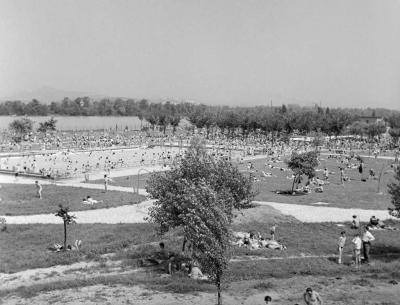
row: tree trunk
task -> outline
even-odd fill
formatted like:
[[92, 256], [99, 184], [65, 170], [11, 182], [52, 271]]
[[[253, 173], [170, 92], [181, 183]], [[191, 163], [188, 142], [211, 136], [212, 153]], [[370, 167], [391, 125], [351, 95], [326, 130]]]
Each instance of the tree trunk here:
[[292, 188], [291, 192], [293, 193], [295, 184], [298, 178], [298, 177], [296, 174], [295, 177], [293, 179]]
[[217, 285], [217, 303], [218, 305], [222, 305], [222, 301], [221, 290], [220, 280], [218, 278], [217, 282], [218, 280]]
[[185, 248], [187, 241], [186, 237], [184, 237], [182, 247], [182, 252], [186, 251], [185, 250]]
[[67, 243], [67, 227], [66, 229], [67, 225], [65, 220], [64, 223], [64, 249], [62, 250], [66, 251]]

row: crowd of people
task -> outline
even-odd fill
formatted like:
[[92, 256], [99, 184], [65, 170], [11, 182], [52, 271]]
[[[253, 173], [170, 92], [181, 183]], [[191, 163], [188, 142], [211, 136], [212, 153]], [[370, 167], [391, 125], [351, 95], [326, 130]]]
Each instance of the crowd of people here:
[[[76, 176], [95, 170], [103, 170], [107, 171], [119, 168], [158, 164], [167, 164], [172, 162], [174, 158], [180, 157], [184, 149], [189, 146], [191, 140], [194, 135], [203, 136], [207, 147], [217, 156], [234, 159], [260, 154], [274, 156], [278, 159], [288, 155], [294, 150], [301, 152], [315, 149], [313, 141], [283, 140], [263, 133], [253, 132], [245, 135], [241, 134], [227, 134], [219, 131], [208, 134], [203, 129], [180, 130], [173, 134], [165, 134], [160, 131], [139, 131], [127, 130], [79, 131], [55, 131], [46, 135], [34, 133], [27, 135], [25, 140], [22, 144], [14, 143], [11, 134], [4, 132], [0, 134], [0, 147], [3, 147], [3, 153], [0, 159], [0, 169], [12, 171], [37, 174], [45, 177]], [[389, 151], [387, 145], [376, 141], [372, 143], [366, 139], [346, 138], [336, 138], [325, 141], [320, 148], [333, 153], [327, 158], [340, 158], [343, 169], [358, 166], [350, 161], [359, 152], [371, 151], [376, 156], [383, 154], [389, 154], [398, 158], [399, 154], [399, 148]], [[129, 149], [133, 150], [132, 154], [120, 152]], [[343, 174], [343, 183], [349, 178]], [[317, 190], [324, 191], [321, 183]], [[20, 154], [7, 154], [7, 152], [20, 152]], [[264, 177], [271, 176], [265, 172]], [[151, 152], [151, 148], [159, 149]], [[25, 153], [21, 154], [25, 149]]]

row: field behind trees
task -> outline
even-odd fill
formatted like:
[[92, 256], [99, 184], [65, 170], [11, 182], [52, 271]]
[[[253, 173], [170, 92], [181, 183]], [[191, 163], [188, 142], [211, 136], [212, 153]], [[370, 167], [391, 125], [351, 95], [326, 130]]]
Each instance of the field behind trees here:
[[[118, 128], [118, 130], [123, 130], [126, 126], [130, 129], [140, 129], [141, 123], [139, 118], [134, 116], [125, 117], [111, 116], [104, 117], [100, 116], [54, 116], [54, 118], [57, 122], [56, 124], [56, 128], [61, 131], [70, 130], [88, 130], [109, 129], [113, 129]], [[8, 128], [10, 123], [17, 118], [14, 116], [0, 116], [0, 130], [4, 130]], [[28, 116], [34, 123], [34, 130], [39, 126], [39, 124], [49, 120], [49, 116]]]

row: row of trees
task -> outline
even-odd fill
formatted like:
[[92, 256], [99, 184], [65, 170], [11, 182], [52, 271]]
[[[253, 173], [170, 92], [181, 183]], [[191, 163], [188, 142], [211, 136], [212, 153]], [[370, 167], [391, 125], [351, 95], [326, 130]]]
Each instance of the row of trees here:
[[201, 105], [195, 108], [193, 112], [189, 114], [189, 119], [192, 124], [199, 128], [205, 128], [208, 135], [214, 131], [216, 127], [231, 134], [240, 129], [244, 136], [255, 130], [260, 130], [265, 133], [276, 132], [280, 133], [283, 132], [289, 134], [295, 132], [303, 134], [313, 131], [323, 132], [332, 135], [337, 135], [343, 132], [345, 127], [357, 119], [344, 110], [336, 109], [330, 110], [328, 107], [325, 111], [321, 108], [315, 109], [302, 109], [298, 111], [288, 111], [285, 106], [275, 108], [263, 107], [241, 108], [218, 108]]
[[65, 98], [61, 101], [48, 104], [44, 104], [35, 99], [27, 103], [19, 101], [7, 101], [0, 104], [0, 115], [18, 115], [41, 116], [53, 115], [68, 116], [139, 116], [153, 110], [164, 110], [168, 112], [172, 112], [181, 114], [187, 114], [194, 105], [189, 103], [179, 103], [177, 104], [169, 102], [163, 103], [151, 103], [145, 99], [137, 100], [116, 98], [118, 99], [110, 99], [106, 98], [98, 100], [94, 100], [88, 97], [84, 97], [73, 99]]
[[[294, 132], [305, 134], [312, 132], [321, 132], [328, 135], [338, 135], [347, 132], [372, 138], [384, 132], [386, 124], [390, 125], [393, 136], [398, 138], [400, 134], [400, 113], [394, 112], [384, 112], [386, 123], [378, 124], [369, 124], [357, 121], [363, 112], [352, 109], [334, 109], [317, 107], [309, 108], [293, 108], [283, 105], [279, 107], [268, 107], [264, 106], [252, 107], [230, 107], [199, 105], [185, 102], [176, 104], [171, 102], [159, 103], [151, 103], [144, 99], [140, 100], [126, 99], [103, 99], [99, 101], [93, 101], [87, 97], [71, 100], [67, 98], [60, 102], [53, 102], [49, 105], [41, 104], [37, 99], [25, 104], [19, 101], [11, 101], [0, 104], [0, 115], [51, 115], [88, 116], [92, 115], [109, 116], [113, 115], [122, 116], [137, 116], [141, 121], [146, 120], [153, 129], [158, 127], [165, 132], [168, 126], [171, 126], [174, 132], [182, 117], [187, 118], [195, 126], [206, 130], [207, 136], [217, 130], [221, 130], [229, 134], [240, 132], [245, 136], [251, 132], [257, 130], [267, 133], [273, 132], [290, 134]], [[370, 114], [376, 115], [376, 111], [372, 110]]]
[[[22, 141], [29, 133], [33, 132], [33, 121], [26, 117], [22, 117], [24, 118], [16, 119], [9, 124], [9, 129], [12, 135], [14, 141], [18, 143]], [[41, 133], [46, 134], [47, 132], [56, 131], [56, 125], [57, 121], [52, 116], [48, 121], [40, 122], [37, 131]]]

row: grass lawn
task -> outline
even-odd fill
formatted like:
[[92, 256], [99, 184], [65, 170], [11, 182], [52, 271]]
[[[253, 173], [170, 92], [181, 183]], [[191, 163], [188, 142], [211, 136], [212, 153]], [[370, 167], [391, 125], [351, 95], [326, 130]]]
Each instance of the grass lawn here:
[[[276, 237], [289, 248], [285, 251], [278, 251], [266, 249], [253, 251], [234, 247], [232, 255], [241, 256], [244, 261], [231, 261], [223, 277], [224, 291], [243, 281], [262, 281], [253, 284], [254, 289], [268, 291], [275, 285], [264, 281], [272, 279], [290, 281], [295, 278], [301, 281], [304, 277], [309, 285], [310, 277], [315, 278], [314, 288], [321, 290], [325, 281], [340, 280], [348, 276], [353, 278], [349, 285], [374, 287], [376, 281], [387, 282], [392, 279], [400, 281], [400, 231], [372, 231], [376, 239], [371, 248], [372, 265], [364, 266], [358, 272], [351, 264], [351, 247], [350, 243], [353, 233], [350, 229], [345, 228], [348, 233], [344, 264], [339, 266], [334, 257], [322, 258], [284, 258], [293, 255], [335, 255], [337, 239], [342, 228], [331, 223], [313, 224], [304, 224], [297, 222], [283, 222], [278, 224]], [[178, 231], [162, 237], [158, 236], [154, 224], [121, 224], [117, 225], [95, 224], [78, 224], [68, 226], [69, 243], [76, 239], [82, 239], [83, 243], [81, 251], [57, 252], [50, 252], [45, 249], [53, 243], [61, 241], [63, 232], [62, 225], [36, 225], [8, 225], [8, 232], [0, 232], [0, 272], [15, 272], [33, 268], [46, 267], [86, 260], [105, 260], [99, 257], [104, 253], [116, 252], [115, 256], [109, 258], [123, 261], [124, 270], [136, 269], [137, 259], [150, 255], [158, 249], [157, 242], [164, 241], [168, 251], [179, 252], [182, 240]], [[29, 298], [44, 291], [49, 291], [100, 285], [112, 287], [119, 284], [127, 286], [140, 285], [153, 290], [165, 292], [180, 293], [215, 292], [215, 288], [210, 282], [194, 281], [179, 273], [167, 278], [161, 278], [159, 273], [150, 268], [146, 271], [117, 275], [100, 274], [95, 276], [81, 277], [72, 280], [58, 281], [1, 291], [0, 297], [19, 295], [25, 298]], [[267, 232], [271, 223], [240, 223], [234, 225], [233, 230]], [[285, 259], [257, 260], [253, 256], [272, 257], [282, 257]], [[387, 222], [391, 225], [400, 227], [399, 222]]]
[[158, 242], [163, 240], [177, 247], [180, 242], [173, 244], [171, 234], [163, 237], [157, 235], [154, 225], [150, 224], [75, 224], [67, 226], [68, 238], [68, 243], [73, 244], [76, 239], [82, 240], [82, 244], [81, 251], [55, 252], [48, 251], [47, 248], [56, 243], [62, 244], [63, 240], [63, 224], [30, 224], [28, 225], [8, 225], [7, 232], [0, 232], [0, 272], [4, 272], [11, 273], [26, 269], [48, 267], [55, 265], [62, 265], [69, 264], [80, 261], [98, 259], [99, 255], [125, 249], [133, 245], [143, 244], [153, 242]]
[[[130, 260], [140, 258], [151, 254], [158, 248], [157, 243], [164, 240], [168, 250], [179, 253], [182, 241], [179, 232], [174, 232], [162, 237], [157, 235], [154, 224], [76, 224], [68, 226], [68, 240], [71, 245], [75, 239], [81, 239], [83, 244], [81, 252], [73, 251], [62, 253], [47, 252], [47, 248], [55, 243], [61, 243], [63, 236], [63, 226], [54, 224], [32, 225], [8, 225], [8, 232], [0, 232], [0, 272], [14, 272], [26, 269], [51, 266], [59, 264], [68, 264], [83, 260], [98, 258], [100, 254], [116, 252], [114, 259], [125, 259]], [[336, 253], [336, 244], [340, 233], [344, 228], [348, 233], [348, 238], [345, 250], [346, 255], [351, 253], [351, 241], [353, 233], [350, 229], [339, 227], [331, 223], [305, 224], [297, 222], [286, 222], [278, 224], [276, 238], [288, 247], [286, 251], [280, 251], [267, 249], [257, 250], [249, 250], [245, 248], [233, 248], [233, 256], [246, 256], [279, 257], [310, 255], [331, 255]], [[372, 258], [384, 260], [400, 257], [400, 231], [372, 231], [377, 240], [373, 244], [371, 251]], [[250, 223], [245, 224], [235, 224], [233, 228], [236, 231], [258, 231], [264, 234], [269, 231], [270, 223]], [[400, 227], [400, 223], [393, 222], [392, 225]], [[137, 244], [139, 247], [130, 247]], [[386, 256], [389, 252], [392, 256]]]
[[[331, 207], [350, 208], [375, 209], [386, 209], [393, 206], [390, 201], [390, 196], [387, 192], [387, 184], [393, 176], [393, 171], [384, 174], [381, 183], [381, 188], [382, 194], [377, 194], [378, 181], [370, 179], [363, 183], [357, 169], [346, 169], [345, 173], [350, 177], [351, 181], [341, 185], [338, 167], [340, 165], [335, 159], [327, 159], [326, 156], [322, 156], [323, 159], [319, 168], [321, 170], [326, 166], [329, 171], [334, 173], [329, 176], [330, 184], [324, 187], [324, 193], [314, 193], [294, 196], [282, 194], [277, 194], [276, 191], [286, 191], [291, 190], [292, 180], [285, 178], [291, 176], [291, 171], [281, 171], [280, 168], [286, 168], [286, 163], [270, 163], [278, 168], [270, 168], [265, 165], [267, 159], [261, 159], [252, 161], [256, 169], [251, 172], [261, 181], [254, 183], [254, 188], [258, 193], [254, 200], [286, 203], [305, 204], [311, 204], [317, 202], [327, 202]], [[377, 175], [386, 161], [377, 159], [366, 158], [365, 163], [366, 172], [370, 168], [374, 168]], [[274, 177], [265, 178], [261, 178], [261, 171], [271, 172]], [[239, 169], [244, 173], [249, 173], [245, 164], [240, 164]], [[318, 171], [316, 175], [322, 178], [322, 171]], [[364, 177], [368, 177], [368, 173], [364, 173]]]
[[[286, 203], [290, 203], [310, 205], [317, 202], [327, 202], [331, 207], [350, 208], [373, 209], [380, 209], [385, 210], [389, 207], [392, 207], [390, 196], [387, 192], [387, 184], [393, 176], [393, 171], [387, 170], [382, 179], [380, 190], [383, 194], [377, 194], [378, 184], [378, 180], [368, 180], [363, 183], [357, 169], [346, 169], [345, 173], [350, 177], [351, 181], [342, 186], [340, 182], [339, 170], [338, 168], [340, 164], [334, 159], [328, 159], [324, 154], [317, 174], [322, 179], [322, 171], [325, 166], [331, 172], [335, 172], [329, 176], [330, 184], [324, 187], [324, 193], [314, 193], [294, 196], [282, 194], [277, 194], [276, 191], [286, 191], [291, 190], [292, 180], [285, 178], [291, 176], [291, 171], [281, 171], [280, 167], [286, 168], [286, 163], [270, 163], [278, 168], [271, 168], [265, 166], [266, 159], [259, 159], [252, 161], [255, 167], [252, 174], [261, 181], [254, 182], [254, 189], [258, 192], [254, 200]], [[132, 175], [113, 178], [111, 185], [130, 187], [138, 185], [137, 175]], [[365, 158], [365, 171], [364, 176], [368, 178], [368, 170], [373, 167], [377, 175], [378, 175], [383, 165], [387, 164], [386, 160], [370, 158]], [[144, 174], [139, 176], [139, 188], [145, 188], [147, 180], [151, 174]], [[239, 164], [239, 169], [245, 174], [250, 174], [246, 164]], [[266, 178], [261, 178], [261, 171], [271, 172], [274, 177]], [[103, 179], [90, 181], [90, 183], [103, 184]]]
[[[55, 290], [76, 289], [89, 286], [100, 285], [115, 287], [118, 285], [131, 286], [136, 286], [140, 285], [157, 292], [166, 292], [184, 294], [188, 293], [191, 294], [199, 292], [214, 292], [215, 286], [211, 283], [207, 281], [202, 281], [192, 280], [181, 273], [177, 273], [170, 277], [160, 277], [159, 274], [139, 272], [136, 272], [132, 274], [126, 274], [107, 276], [100, 276], [76, 279], [72, 280], [50, 282], [52, 283], [41, 284], [25, 287], [23, 286], [16, 289], [0, 291], [0, 298], [4, 298], [8, 296], [20, 296], [25, 299], [29, 299], [41, 293], [50, 292]], [[150, 297], [153, 292], [148, 292], [149, 295], [142, 294], [141, 297]]]
[[[135, 204], [145, 200], [144, 196], [131, 193], [114, 191], [109, 191], [105, 193], [101, 190], [63, 186], [49, 185], [43, 185], [42, 200], [36, 197], [36, 190], [34, 185], [10, 184], [3, 184], [0, 190], [1, 194], [0, 215], [24, 215], [48, 213], [55, 213], [59, 204], [69, 207], [71, 211], [77, 211], [120, 206], [125, 205]], [[103, 201], [93, 205], [86, 205], [82, 204], [82, 199], [89, 195], [96, 200]]]
[[[136, 175], [128, 175], [130, 176], [113, 177], [112, 180], [114, 180], [108, 184], [111, 185], [127, 187], [133, 187], [136, 189], [138, 185], [138, 176]], [[139, 175], [139, 186], [140, 190], [145, 188], [147, 179], [149, 178], [151, 174], [145, 173], [147, 174], [143, 174]], [[99, 179], [95, 180], [90, 180], [89, 183], [100, 184], [104, 184], [104, 179]]]
[[[234, 248], [234, 255], [248, 255], [268, 257], [280, 257], [308, 255], [327, 255], [336, 254], [337, 250], [337, 241], [342, 230], [347, 231], [347, 239], [344, 254], [352, 254], [352, 248], [351, 241], [357, 231], [350, 229], [350, 223], [344, 224], [344, 227], [340, 227], [333, 223], [315, 223], [287, 222], [278, 224], [275, 236], [276, 239], [287, 247], [287, 250], [282, 251], [266, 249], [254, 250], [249, 250], [246, 248]], [[385, 230], [371, 231], [376, 239], [371, 248], [371, 256], [385, 257], [388, 253], [400, 259], [400, 222], [390, 221], [386, 221], [385, 223], [399, 229], [395, 231]], [[252, 231], [259, 232], [269, 238], [269, 229], [273, 223], [264, 223], [256, 222], [245, 224], [236, 224], [232, 227], [234, 231], [250, 232]]]
[[342, 276], [356, 272], [360, 274], [373, 274], [374, 277], [400, 280], [400, 263], [398, 258], [384, 261], [375, 261], [373, 265], [367, 266], [363, 265], [360, 271], [355, 271], [355, 268], [346, 264], [339, 265], [333, 260], [322, 258], [304, 258], [300, 259], [274, 260], [239, 262], [231, 262], [224, 278], [229, 282], [243, 280], [277, 278], [289, 278], [295, 276]]

